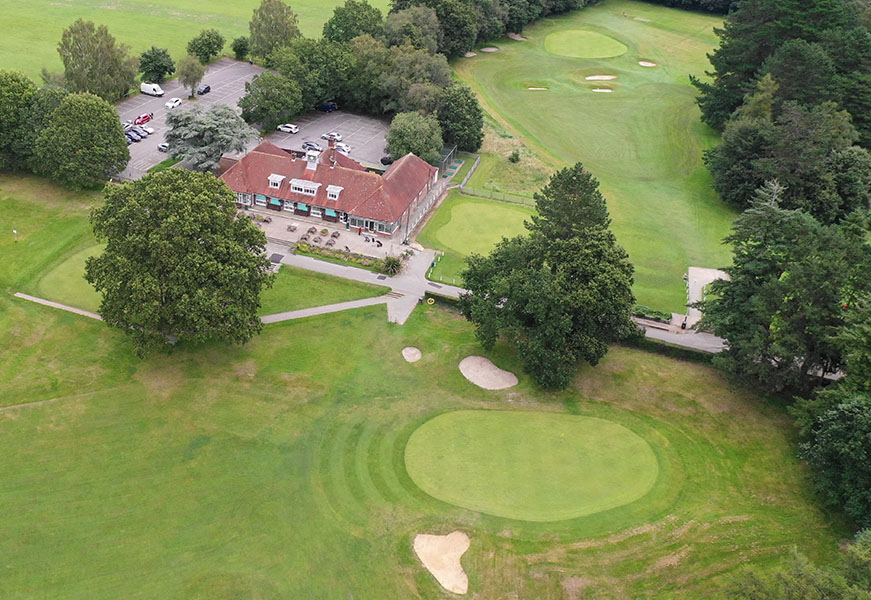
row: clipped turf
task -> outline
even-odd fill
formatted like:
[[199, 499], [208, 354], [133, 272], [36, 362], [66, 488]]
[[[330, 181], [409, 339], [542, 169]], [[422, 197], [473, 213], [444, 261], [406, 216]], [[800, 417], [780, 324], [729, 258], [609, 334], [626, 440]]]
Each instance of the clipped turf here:
[[[712, 367], [615, 345], [597, 367], [581, 367], [571, 388], [549, 394], [532, 387], [515, 352], [501, 342], [490, 352], [480, 348], [471, 326], [448, 309], [422, 304], [403, 327], [387, 322], [383, 305], [269, 325], [248, 345], [205, 344], [138, 359], [123, 333], [92, 320], [11, 297], [11, 292], [35, 286], [44, 273], [91, 243], [87, 215], [98, 195], [68, 192], [37, 179], [0, 176], [0, 185], [0, 454], [0, 555], [3, 559], [0, 595], [4, 600], [114, 600], [120, 598], [160, 598], [170, 600], [444, 598], [444, 592], [413, 556], [414, 534], [468, 531], [473, 543], [462, 559], [470, 581], [470, 597], [559, 599], [583, 576], [585, 598], [699, 598], [715, 596], [747, 564], [766, 569], [783, 562], [794, 547], [820, 563], [834, 560], [849, 529], [821, 508], [811, 490], [806, 469], [796, 457], [791, 421], [780, 406], [725, 382]], [[414, 483], [405, 466], [405, 448], [414, 431], [445, 412], [521, 410], [532, 420], [543, 414], [584, 416], [622, 425], [646, 442], [655, 455], [660, 474], [649, 492], [634, 502], [585, 516], [556, 522], [531, 522], [492, 516], [435, 499]], [[471, 386], [456, 367], [462, 357], [480, 353], [521, 376], [518, 387], [494, 393]], [[401, 359], [401, 349], [410, 345], [420, 348], [424, 357], [412, 365]]]
[[504, 237], [512, 237], [526, 231], [522, 223], [534, 213], [530, 207], [463, 195], [457, 191], [452, 191], [444, 200], [418, 237], [418, 241], [426, 247], [443, 251], [444, 255], [439, 258], [436, 267], [432, 270], [431, 279], [459, 284], [459, 273], [464, 267], [464, 258], [473, 253], [486, 254]]
[[[474, 88], [488, 112], [505, 128], [557, 168], [580, 161], [600, 180], [613, 221], [612, 227], [636, 267], [635, 293], [639, 302], [659, 309], [681, 311], [686, 299], [682, 277], [688, 266], [721, 267], [730, 264], [730, 252], [720, 241], [727, 235], [734, 213], [720, 201], [710, 185], [711, 179], [702, 163], [702, 151], [716, 142], [718, 134], [700, 122], [694, 88], [689, 85], [688, 74], [702, 75], [709, 66], [706, 56], [718, 43], [712, 29], [723, 22], [718, 17], [627, 0], [609, 0], [557, 18], [543, 19], [523, 32], [528, 41], [503, 41], [500, 52], [454, 62], [456, 73]], [[629, 48], [624, 54], [610, 58], [577, 58], [556, 55], [551, 51], [571, 52], [571, 42], [580, 32], [615, 40]], [[612, 81], [586, 80], [594, 75], [615, 75]], [[646, 59], [660, 65], [647, 69], [637, 63]], [[613, 93], [592, 93], [593, 87], [614, 89]]]
[[[0, 69], [20, 69], [38, 81], [41, 67], [45, 67], [52, 71], [63, 70], [56, 48], [64, 29], [79, 18], [106, 25], [119, 42], [128, 44], [134, 56], [153, 45], [168, 48], [175, 61], [186, 55], [186, 43], [204, 28], [217, 28], [227, 40], [226, 52], [230, 53], [229, 43], [236, 37], [249, 35], [248, 25], [254, 9], [260, 4], [260, 0], [215, 0], [207, 3], [197, 0], [117, 0], [110, 2], [99, 0], [76, 0], [72, 2], [60, 2], [49, 0], [0, 0], [0, 12], [3, 16], [0, 40]], [[320, 37], [324, 23], [332, 14], [334, 7], [343, 4], [343, 0], [296, 0], [289, 3], [299, 18], [299, 28], [304, 36]], [[370, 4], [387, 13], [387, 0], [371, 0]]]
[[556, 55], [577, 58], [605, 58], [619, 56], [625, 53], [628, 49], [625, 45], [613, 38], [593, 31], [583, 30], [564, 30], [549, 34], [545, 39], [545, 49], [550, 53]]
[[424, 424], [410, 436], [405, 454], [406, 467], [412, 480], [430, 495], [450, 503], [497, 516], [528, 521], [553, 521], [589, 515], [627, 504], [641, 497], [651, 489], [658, 475], [657, 459], [648, 443], [624, 426], [600, 418], [542, 413], [536, 414], [514, 411], [456, 411], [441, 415]]

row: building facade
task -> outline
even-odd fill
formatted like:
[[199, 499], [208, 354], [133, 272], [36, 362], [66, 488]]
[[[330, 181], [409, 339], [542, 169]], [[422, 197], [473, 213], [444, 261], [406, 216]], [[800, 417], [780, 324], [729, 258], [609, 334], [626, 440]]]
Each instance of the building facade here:
[[438, 170], [413, 154], [409, 154], [394, 162], [383, 175], [369, 171], [354, 160], [336, 151], [332, 145], [323, 152], [310, 151], [300, 157], [265, 141], [219, 176], [236, 194], [238, 207], [251, 206], [323, 220], [383, 236], [407, 235], [413, 214], [420, 213], [419, 209], [438, 180]]

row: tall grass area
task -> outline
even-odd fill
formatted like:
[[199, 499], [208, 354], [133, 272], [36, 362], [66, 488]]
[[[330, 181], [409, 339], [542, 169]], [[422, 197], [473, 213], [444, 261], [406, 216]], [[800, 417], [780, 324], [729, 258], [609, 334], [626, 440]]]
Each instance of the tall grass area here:
[[[711, 180], [701, 161], [702, 151], [717, 142], [717, 133], [701, 124], [688, 74], [703, 76], [708, 64], [706, 54], [718, 43], [712, 29], [722, 23], [717, 17], [627, 0], [609, 0], [568, 15], [543, 20], [523, 31], [528, 42], [500, 41], [500, 51], [457, 61], [454, 70], [475, 90], [488, 112], [508, 131], [544, 161], [557, 168], [580, 161], [600, 180], [613, 220], [613, 229], [636, 266], [635, 292], [639, 302], [663, 310], [681, 310], [686, 300], [682, 276], [688, 266], [723, 267], [730, 263], [729, 250], [721, 244], [735, 214], [721, 202], [710, 186]], [[578, 48], [569, 32], [602, 34], [626, 46], [627, 52], [610, 58], [577, 58]], [[615, 75], [611, 81], [585, 80], [594, 75]], [[654, 69], [640, 66], [638, 61], [656, 62]], [[611, 88], [611, 93], [593, 93], [592, 88]]]
[[[444, 594], [414, 556], [410, 543], [416, 533], [468, 532], [473, 542], [462, 562], [470, 577], [470, 598], [562, 598], [580, 585], [586, 598], [654, 597], [695, 598], [714, 596], [743, 565], [775, 566], [795, 547], [819, 562], [833, 560], [848, 529], [818, 507], [796, 453], [789, 419], [778, 405], [727, 384], [712, 367], [616, 346], [596, 368], [581, 367], [569, 391], [543, 394], [523, 374], [516, 353], [504, 344], [484, 352], [467, 323], [444, 307], [420, 305], [404, 327], [388, 323], [383, 305], [272, 325], [248, 345], [205, 344], [139, 360], [123, 335], [101, 323], [11, 297], [9, 291], [35, 285], [45, 269], [79, 252], [88, 232], [86, 214], [94, 195], [67, 193], [32, 179], [1, 178], [0, 215], [4, 233], [17, 225], [22, 240], [0, 233], [0, 454], [0, 512], [1, 598], [8, 599], [106, 600], [120, 598], [211, 599], [356, 598], [443, 598]], [[575, 519], [537, 523], [489, 516], [431, 498], [413, 483], [404, 465], [405, 444], [414, 431], [436, 416], [459, 409], [507, 410], [590, 416], [616, 423], [644, 439], [656, 455], [658, 477], [650, 493], [623, 506]], [[471, 385], [460, 373], [456, 364], [469, 354], [485, 354], [500, 367], [518, 373], [521, 383], [508, 391], [490, 392]], [[421, 348], [423, 359], [407, 364], [399, 353], [409, 344]]]
[[[136, 56], [153, 45], [168, 48], [175, 61], [185, 56], [187, 42], [205, 28], [217, 28], [229, 42], [224, 51], [231, 55], [229, 44], [235, 37], [249, 34], [248, 23], [260, 0], [216, 0], [209, 2], [194, 0], [122, 0], [111, 2], [95, 0], [77, 0], [73, 2], [59, 2], [48, 0], [0, 0], [0, 12], [3, 16], [3, 33], [0, 37], [0, 68], [21, 70], [38, 80], [41, 67], [54, 71], [63, 70], [56, 48], [64, 29], [79, 18], [106, 25], [119, 42], [129, 45]], [[299, 17], [299, 28], [304, 36], [320, 37], [324, 23], [331, 17], [334, 7], [343, 4], [342, 0], [297, 0], [289, 4]], [[371, 4], [386, 13], [388, 8], [387, 0], [371, 0]]]

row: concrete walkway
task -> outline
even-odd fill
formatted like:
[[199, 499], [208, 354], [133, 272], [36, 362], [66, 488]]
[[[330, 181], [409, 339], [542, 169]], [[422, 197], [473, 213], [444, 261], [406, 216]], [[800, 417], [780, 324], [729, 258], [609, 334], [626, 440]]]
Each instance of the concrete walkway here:
[[315, 307], [279, 313], [264, 316], [260, 319], [266, 324], [273, 323], [342, 311], [368, 306], [388, 303], [391, 298], [388, 296], [380, 296], [373, 298], [369, 298]]
[[54, 308], [66, 311], [93, 319], [102, 321], [102, 318], [97, 314], [70, 306], [40, 298], [17, 292], [13, 296], [26, 300]]

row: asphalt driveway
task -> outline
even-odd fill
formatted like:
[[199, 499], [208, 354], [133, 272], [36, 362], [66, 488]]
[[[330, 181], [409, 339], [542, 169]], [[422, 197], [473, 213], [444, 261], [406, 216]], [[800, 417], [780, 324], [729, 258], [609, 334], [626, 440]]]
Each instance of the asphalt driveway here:
[[125, 179], [137, 179], [143, 176], [149, 169], [166, 159], [167, 155], [158, 151], [157, 146], [164, 141], [163, 135], [167, 128], [165, 118], [168, 109], [164, 105], [170, 98], [177, 97], [183, 99], [182, 105], [171, 110], [186, 110], [195, 104], [207, 106], [224, 103], [236, 108], [239, 99], [244, 95], [244, 84], [263, 71], [262, 67], [224, 58], [208, 66], [202, 83], [212, 86], [211, 92], [192, 102], [187, 100], [188, 90], [182, 88], [176, 78], [160, 85], [166, 94], [161, 98], [140, 94], [115, 105], [121, 121], [131, 120], [143, 113], [153, 113], [152, 121], [147, 124], [155, 129], [155, 133], [140, 141], [129, 146], [131, 157], [126, 169], [118, 176]]

